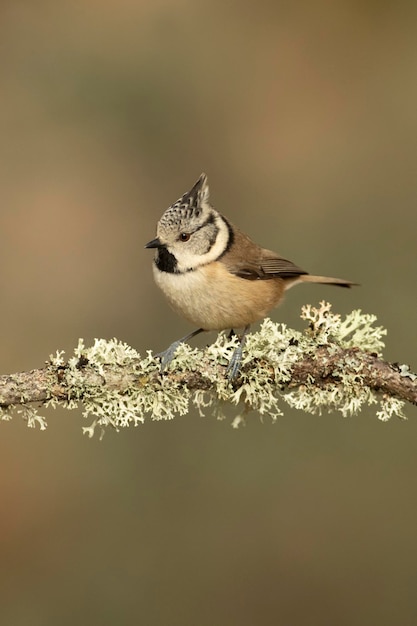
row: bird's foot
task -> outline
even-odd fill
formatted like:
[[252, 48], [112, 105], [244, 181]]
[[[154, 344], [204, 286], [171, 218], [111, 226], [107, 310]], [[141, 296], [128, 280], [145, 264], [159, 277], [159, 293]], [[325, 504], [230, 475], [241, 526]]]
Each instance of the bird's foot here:
[[160, 359], [161, 363], [161, 372], [170, 364], [173, 359], [178, 348], [184, 340], [177, 340], [170, 345], [166, 350], [159, 353], [154, 356]]
[[232, 382], [236, 378], [239, 373], [241, 365], [243, 352], [241, 343], [235, 349], [226, 370], [229, 381]]
[[203, 328], [199, 328], [180, 339], [175, 341], [164, 351], [155, 355], [156, 358], [160, 358], [161, 362], [161, 372], [170, 364], [173, 359], [178, 348], [181, 344], [186, 342], [190, 339], [203, 332]]
[[[247, 335], [250, 329], [250, 325], [247, 325], [244, 329], [243, 333], [240, 338], [240, 342], [233, 352], [231, 359], [227, 368], [227, 377], [231, 383], [237, 376], [239, 374], [242, 361], [243, 351], [243, 347], [245, 343]], [[231, 329], [229, 339], [235, 335], [233, 329]]]

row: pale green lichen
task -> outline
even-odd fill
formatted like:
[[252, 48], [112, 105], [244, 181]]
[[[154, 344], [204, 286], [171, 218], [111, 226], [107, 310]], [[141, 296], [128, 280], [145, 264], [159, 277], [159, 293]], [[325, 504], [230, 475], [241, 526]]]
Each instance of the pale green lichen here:
[[[202, 372], [211, 385], [209, 390], [192, 391], [175, 376], [154, 376], [161, 365], [149, 350], [143, 359], [138, 352], [121, 341], [96, 339], [91, 347], [86, 347], [81, 338], [67, 364], [61, 351], [50, 357], [51, 368], [63, 368], [68, 396], [64, 402], [51, 398], [45, 406], [63, 406], [69, 410], [83, 405], [83, 416], [93, 421], [82, 430], [91, 437], [97, 428], [103, 433], [109, 426], [117, 430], [132, 425], [137, 426], [148, 417], [155, 420], [168, 419], [188, 413], [191, 403], [202, 416], [211, 411], [219, 420], [225, 417], [224, 407], [232, 405], [239, 409], [231, 424], [236, 427], [245, 422], [246, 415], [251, 410], [275, 420], [282, 414], [282, 401], [293, 407], [311, 413], [319, 414], [324, 411], [338, 411], [345, 417], [358, 413], [365, 405], [379, 404], [377, 417], [384, 422], [394, 415], [402, 418], [404, 402], [377, 394], [364, 385], [360, 356], [353, 351], [344, 354], [333, 368], [334, 381], [318, 387], [311, 375], [303, 386], [290, 390], [285, 389], [291, 379], [293, 367], [300, 359], [316, 358], [318, 347], [325, 346], [329, 358], [341, 352], [341, 348], [357, 348], [379, 354], [384, 346], [382, 337], [386, 335], [385, 329], [375, 325], [376, 317], [355, 310], [343, 319], [332, 312], [329, 304], [322, 302], [318, 308], [308, 305], [303, 307], [301, 316], [308, 324], [308, 328], [302, 333], [265, 319], [257, 332], [248, 335], [243, 353], [241, 372], [238, 383], [232, 384], [219, 366], [227, 366], [238, 343], [236, 335], [229, 338], [222, 332], [203, 352], [185, 344], [180, 345], [169, 367], [171, 373]], [[46, 427], [45, 421], [24, 399], [20, 411], [31, 427], [38, 423], [42, 430]], [[124, 371], [129, 372], [120, 392], [120, 386], [111, 384], [112, 374], [119, 376]], [[86, 384], [85, 367], [96, 374], [95, 382]], [[10, 411], [3, 411], [2, 419], [10, 418]], [[404, 376], [414, 376], [404, 367]]]
[[411, 371], [409, 365], [405, 364], [402, 364], [397, 366], [401, 377], [410, 378], [413, 382], [417, 380], [417, 375], [412, 372]]
[[19, 415], [26, 421], [29, 428], [35, 428], [37, 425], [41, 431], [46, 429], [47, 425], [46, 419], [40, 415], [35, 407], [31, 405], [24, 404], [15, 408], [17, 414]]
[[[92, 348], [85, 348], [81, 340], [75, 354], [75, 358], [69, 361], [73, 370], [73, 385], [79, 384], [79, 391], [84, 408], [83, 417], [95, 416], [92, 425], [82, 430], [91, 437], [97, 425], [102, 429], [111, 426], [117, 430], [132, 425], [136, 426], [143, 422], [148, 413], [155, 419], [172, 419], [175, 414], [183, 415], [188, 413], [190, 393], [188, 389], [181, 386], [169, 377], [153, 380], [151, 384], [147, 379], [148, 375], [159, 368], [159, 364], [149, 351], [146, 358], [142, 359], [137, 351], [126, 344], [115, 339], [109, 341], [96, 339]], [[80, 359], [84, 360], [106, 380], [112, 367], [119, 369], [125, 367], [133, 368], [135, 375], [135, 383], [128, 386], [122, 394], [117, 388], [113, 390], [102, 384], [85, 389], [82, 373], [78, 366]], [[180, 353], [188, 348], [181, 346]]]
[[[366, 405], [379, 404], [381, 410], [377, 411], [377, 418], [385, 421], [393, 415], [404, 418], [403, 411], [404, 401], [390, 398], [393, 402], [388, 404], [384, 398], [364, 385], [361, 374], [362, 364], [359, 356], [351, 355], [340, 361], [338, 369], [333, 373], [337, 378], [337, 383], [328, 385], [324, 388], [317, 387], [313, 381], [290, 392], [283, 394], [284, 400], [292, 407], [314, 414], [321, 414], [323, 410], [340, 412], [344, 418], [356, 414]], [[331, 312], [331, 305], [321, 301], [319, 309], [308, 305], [303, 307], [301, 317], [310, 323], [310, 328], [303, 336], [300, 346], [305, 354], [313, 354], [319, 345], [331, 345], [333, 350], [356, 347], [380, 355], [384, 344], [382, 337], [388, 333], [384, 328], [374, 325], [376, 319], [375, 315], [363, 314], [360, 310], [352, 311], [343, 321], [340, 316]]]
[[380, 402], [380, 409], [377, 413], [377, 417], [382, 421], [388, 421], [392, 416], [396, 416], [403, 419], [407, 419], [406, 418], [403, 412], [404, 402], [395, 398], [391, 397], [384, 396]]
[[377, 319], [375, 315], [361, 313], [361, 310], [353, 310], [342, 322], [341, 315], [331, 312], [331, 304], [324, 302], [320, 302], [320, 309], [308, 304], [302, 308], [301, 318], [310, 323], [310, 331], [316, 339], [320, 339], [320, 343], [327, 343], [333, 341], [346, 348], [357, 346], [365, 351], [374, 352], [380, 354], [385, 345], [382, 339], [382, 337], [387, 335], [387, 330], [380, 326], [373, 326]]

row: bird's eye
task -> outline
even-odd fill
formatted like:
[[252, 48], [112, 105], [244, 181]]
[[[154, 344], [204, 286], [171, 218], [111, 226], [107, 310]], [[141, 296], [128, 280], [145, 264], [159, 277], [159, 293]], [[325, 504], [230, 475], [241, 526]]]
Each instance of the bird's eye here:
[[188, 233], [181, 233], [179, 237], [179, 239], [181, 242], [185, 242], [189, 240], [190, 238], [190, 234]]

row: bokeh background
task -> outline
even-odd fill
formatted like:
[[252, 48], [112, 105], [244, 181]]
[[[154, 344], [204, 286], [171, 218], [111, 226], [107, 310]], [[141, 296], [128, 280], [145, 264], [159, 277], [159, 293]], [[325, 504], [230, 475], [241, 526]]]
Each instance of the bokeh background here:
[[[334, 274], [363, 284], [350, 292], [311, 285], [293, 290], [273, 318], [301, 329], [300, 306], [328, 298], [342, 315], [357, 307], [374, 314], [389, 331], [385, 357], [417, 367], [415, 344], [416, 291], [417, 5], [412, 1], [222, 2], [218, 0], [82, 0], [71, 2], [3, 0], [0, 7], [0, 189], [1, 373], [37, 368], [58, 348], [71, 352], [79, 338], [116, 337], [142, 350], [160, 350], [192, 328], [173, 314], [151, 280], [151, 253], [142, 246], [155, 235], [155, 225], [163, 210], [188, 189], [203, 170], [209, 174], [213, 204], [257, 240], [313, 272]], [[48, 431], [30, 430], [18, 419], [1, 424], [0, 621], [9, 625], [138, 624], [175, 626], [417, 624], [417, 409], [407, 406], [408, 422], [379, 423], [371, 409], [349, 420], [334, 414], [315, 417], [287, 409], [275, 425], [250, 414], [245, 427], [233, 431], [229, 422], [194, 414], [168, 422], [146, 422], [144, 426], [92, 440], [82, 436], [82, 412], [48, 412]]]

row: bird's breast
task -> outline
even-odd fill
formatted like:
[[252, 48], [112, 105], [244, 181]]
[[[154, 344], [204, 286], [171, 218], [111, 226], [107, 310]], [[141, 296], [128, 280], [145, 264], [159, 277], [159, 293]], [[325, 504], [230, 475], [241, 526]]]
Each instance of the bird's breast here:
[[265, 317], [273, 307], [277, 305], [281, 299], [284, 291], [283, 281], [279, 279], [265, 280], [248, 280], [231, 274], [221, 262], [214, 262], [192, 271], [178, 274], [174, 273], [162, 272], [154, 265], [154, 278], [175, 311], [195, 325], [206, 330], [218, 330], [243, 327]]

